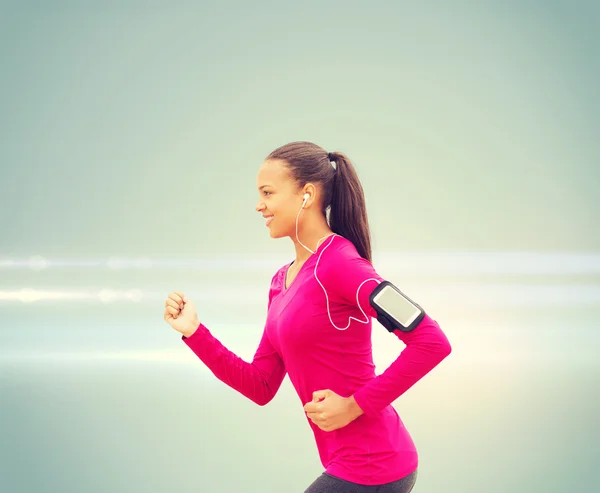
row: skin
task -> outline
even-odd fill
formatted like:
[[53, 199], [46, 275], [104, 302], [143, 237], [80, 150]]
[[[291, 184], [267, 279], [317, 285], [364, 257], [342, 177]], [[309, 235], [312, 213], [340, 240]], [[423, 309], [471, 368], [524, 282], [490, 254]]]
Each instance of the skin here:
[[298, 236], [301, 242], [314, 252], [319, 241], [333, 233], [328, 224], [325, 215], [322, 211], [322, 196], [320, 184], [308, 183], [301, 188], [291, 177], [286, 169], [285, 163], [279, 160], [266, 160], [259, 170], [257, 178], [257, 187], [259, 194], [259, 200], [255, 209], [264, 216], [273, 215], [274, 219], [268, 226], [271, 238], [289, 237], [293, 242], [296, 254], [296, 258], [293, 264], [296, 271], [312, 254], [304, 248], [296, 238], [296, 218], [302, 206], [304, 193], [308, 193], [310, 196], [300, 214], [298, 225]]
[[[283, 161], [277, 160], [266, 160], [260, 167], [257, 177], [257, 186], [259, 197], [255, 210], [264, 216], [274, 216], [268, 227], [271, 238], [290, 238], [295, 248], [296, 257], [287, 274], [285, 286], [289, 286], [304, 263], [313, 254], [303, 247], [296, 237], [296, 219], [299, 212], [298, 227], [298, 236], [301, 242], [314, 252], [322, 240], [333, 233], [328, 224], [321, 206], [322, 196], [320, 184], [308, 183], [301, 188], [290, 176]], [[304, 409], [310, 420], [324, 431], [332, 431], [343, 427], [364, 413], [352, 396], [345, 398], [328, 389], [314, 391], [312, 401], [305, 404]], [[165, 303], [164, 319], [173, 329], [190, 338], [200, 324], [195, 306], [181, 291], [174, 291], [169, 294]], [[303, 197], [306, 192], [311, 196], [302, 209]]]

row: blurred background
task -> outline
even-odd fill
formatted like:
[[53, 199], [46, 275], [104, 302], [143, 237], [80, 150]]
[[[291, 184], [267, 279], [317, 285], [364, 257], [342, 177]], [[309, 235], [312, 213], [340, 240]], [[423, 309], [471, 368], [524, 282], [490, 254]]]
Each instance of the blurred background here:
[[[322, 471], [312, 434], [288, 378], [271, 404], [260, 408], [217, 380], [163, 320], [164, 301], [169, 292], [181, 289], [196, 303], [201, 319], [228, 348], [250, 361], [263, 331], [271, 276], [295, 255], [290, 239], [272, 240], [257, 211], [256, 173], [266, 154], [287, 141], [308, 140], [351, 157], [363, 182], [373, 238], [375, 268], [420, 303], [441, 325], [454, 347], [451, 356], [394, 403], [421, 453], [416, 493], [587, 492], [599, 491], [600, 341], [600, 96], [600, 9], [597, 2], [331, 2], [256, 2], [1, 2], [0, 16], [0, 492], [302, 492]], [[372, 346], [379, 374], [394, 360], [404, 345], [374, 321]]]

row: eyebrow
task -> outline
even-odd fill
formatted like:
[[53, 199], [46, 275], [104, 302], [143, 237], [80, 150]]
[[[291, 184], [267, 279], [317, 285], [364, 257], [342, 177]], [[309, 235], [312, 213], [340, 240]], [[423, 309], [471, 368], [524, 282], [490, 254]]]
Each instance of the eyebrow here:
[[260, 186], [258, 190], [262, 190], [263, 188], [270, 187], [275, 188], [271, 185], [264, 185]]

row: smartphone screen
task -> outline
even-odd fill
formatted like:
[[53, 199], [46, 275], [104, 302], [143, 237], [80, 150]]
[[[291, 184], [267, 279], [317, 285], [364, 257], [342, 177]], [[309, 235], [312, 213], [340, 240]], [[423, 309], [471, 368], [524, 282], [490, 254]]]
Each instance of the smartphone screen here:
[[384, 287], [380, 292], [375, 295], [373, 302], [375, 303], [394, 318], [402, 325], [405, 327], [409, 327], [412, 322], [420, 315], [421, 310], [408, 299], [398, 291], [389, 285]]

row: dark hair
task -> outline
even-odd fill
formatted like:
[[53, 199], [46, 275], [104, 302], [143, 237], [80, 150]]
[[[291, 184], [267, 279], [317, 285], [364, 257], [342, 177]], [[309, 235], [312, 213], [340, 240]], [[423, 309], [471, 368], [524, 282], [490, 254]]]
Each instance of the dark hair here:
[[[307, 183], [321, 184], [323, 194], [322, 211], [326, 216], [329, 207], [329, 225], [332, 231], [352, 242], [360, 256], [372, 262], [371, 239], [363, 189], [355, 169], [347, 156], [338, 152], [329, 153], [319, 146], [310, 142], [294, 142], [281, 146], [270, 153], [267, 159], [277, 159], [285, 162], [292, 178], [302, 187]], [[336, 168], [331, 164], [330, 158], [335, 162]]]

